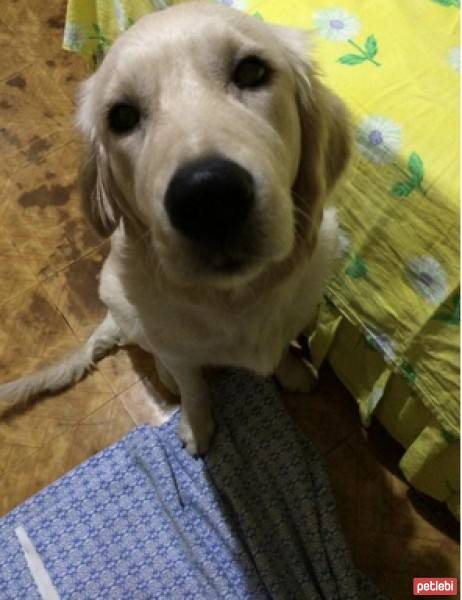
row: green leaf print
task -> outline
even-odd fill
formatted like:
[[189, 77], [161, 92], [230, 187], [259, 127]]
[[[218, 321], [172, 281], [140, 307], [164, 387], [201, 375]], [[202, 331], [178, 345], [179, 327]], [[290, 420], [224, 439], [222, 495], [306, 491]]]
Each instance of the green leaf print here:
[[365, 48], [369, 58], [373, 58], [377, 53], [378, 49], [377, 41], [374, 35], [370, 35], [366, 40], [365, 44]]
[[96, 47], [95, 51], [96, 57], [96, 62], [100, 62], [110, 47], [111, 46], [111, 42], [104, 34], [99, 24], [93, 24], [93, 29], [96, 35], [95, 36], [91, 36], [87, 39], [96, 40]]
[[368, 59], [366, 59], [366, 57], [353, 54], [348, 54], [339, 58], [338, 61], [339, 63], [347, 65], [356, 65], [361, 63]]
[[454, 6], [455, 7], [460, 8], [460, 0], [432, 0], [435, 2], [443, 6], [448, 7]]
[[417, 373], [413, 366], [409, 363], [407, 361], [403, 361], [400, 367], [400, 372], [401, 374], [408, 383], [414, 384], [417, 378]]
[[408, 165], [408, 170], [412, 175], [417, 185], [421, 183], [424, 175], [423, 162], [420, 156], [416, 152], [412, 152], [409, 158]]
[[374, 35], [369, 35], [365, 42], [364, 47], [359, 45], [351, 39], [348, 39], [348, 43], [360, 53], [358, 54], [347, 54], [340, 57], [337, 61], [338, 62], [345, 65], [352, 66], [364, 63], [366, 60], [372, 63], [376, 66], [382, 66], [374, 58], [378, 51], [378, 44]]
[[368, 272], [367, 264], [364, 258], [357, 254], [355, 254], [352, 260], [348, 266], [345, 271], [346, 274], [355, 279], [364, 278], [367, 276]]
[[407, 197], [416, 190], [419, 190], [425, 197], [426, 193], [422, 186], [422, 183], [424, 175], [424, 167], [422, 159], [414, 150], [409, 157], [406, 170], [400, 167], [398, 164], [394, 163], [395, 168], [406, 178], [404, 181], [400, 181], [393, 185], [390, 191], [393, 196], [398, 197]]
[[256, 11], [252, 16], [257, 19], [263, 21], [264, 21], [262, 14], [258, 11]]
[[458, 294], [448, 303], [444, 304], [438, 312], [434, 315], [433, 320], [440, 321], [453, 326], [460, 326], [460, 295]]
[[394, 196], [399, 197], [406, 197], [410, 195], [414, 189], [414, 186], [412, 182], [406, 181], [404, 182], [399, 182], [393, 186], [392, 190], [391, 191]]

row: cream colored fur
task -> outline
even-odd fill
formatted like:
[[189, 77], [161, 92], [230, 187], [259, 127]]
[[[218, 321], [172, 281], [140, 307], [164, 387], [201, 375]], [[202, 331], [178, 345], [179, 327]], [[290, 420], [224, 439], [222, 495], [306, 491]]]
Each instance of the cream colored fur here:
[[[180, 436], [190, 454], [202, 454], [207, 450], [214, 426], [210, 401], [202, 368], [209, 366], [237, 366], [265, 375], [275, 372], [281, 383], [290, 389], [309, 389], [313, 376], [287, 352], [289, 343], [315, 320], [325, 280], [336, 253], [337, 227], [334, 209], [323, 210], [324, 203], [347, 162], [349, 151], [348, 125], [342, 104], [321, 84], [307, 58], [307, 35], [295, 30], [269, 26], [236, 11], [207, 3], [194, 3], [177, 6], [143, 18], [117, 40], [99, 70], [82, 87], [77, 121], [89, 148], [82, 170], [84, 200], [89, 216], [101, 233], [111, 236], [111, 251], [101, 273], [100, 296], [108, 308], [108, 318], [82, 350], [55, 367], [0, 387], [0, 397], [15, 402], [41, 391], [58, 389], [80, 378], [98, 356], [94, 340], [102, 331], [105, 351], [117, 342], [136, 344], [155, 356], [162, 381], [181, 396]], [[257, 193], [255, 250], [249, 254], [247, 268], [232, 276], [205, 268], [189, 244], [169, 223], [163, 204], [167, 184], [177, 168], [185, 162], [209, 154], [220, 154], [244, 166], [253, 175]], [[274, 67], [272, 83], [259, 90], [235, 90], [229, 80], [230, 64], [247, 55], [260, 55]], [[143, 124], [129, 135], [116, 137], [108, 130], [106, 114], [114, 101], [135, 100], [143, 106]]]

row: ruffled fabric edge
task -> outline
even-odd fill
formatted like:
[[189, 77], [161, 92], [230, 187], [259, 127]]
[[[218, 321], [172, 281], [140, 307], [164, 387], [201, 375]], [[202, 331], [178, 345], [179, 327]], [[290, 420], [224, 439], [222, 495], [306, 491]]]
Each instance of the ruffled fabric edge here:
[[[406, 381], [396, 364], [387, 363], [379, 350], [371, 348], [367, 341], [367, 333], [361, 329], [360, 324], [353, 324], [327, 297], [321, 309], [317, 328], [310, 341], [314, 365], [319, 368], [324, 361], [328, 360], [338, 377], [357, 401], [362, 423], [365, 427], [369, 426], [374, 414], [389, 432], [405, 449], [399, 465], [401, 471], [408, 482], [418, 490], [446, 504], [456, 518], [460, 519], [460, 445], [458, 432], [453, 430], [446, 422], [434, 414], [432, 405], [428, 406], [417, 388]], [[353, 373], [361, 373], [361, 378], [355, 378]]]

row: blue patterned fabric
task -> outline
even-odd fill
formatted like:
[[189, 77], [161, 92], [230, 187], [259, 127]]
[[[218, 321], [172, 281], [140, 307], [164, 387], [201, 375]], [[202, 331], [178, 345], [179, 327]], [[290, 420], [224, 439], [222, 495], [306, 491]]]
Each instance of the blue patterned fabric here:
[[295, 429], [285, 412], [273, 383], [231, 369], [215, 376], [212, 385], [218, 429], [206, 460], [194, 460], [182, 449], [177, 434], [178, 412], [162, 428], [138, 427], [119, 442], [90, 459], [0, 520], [0, 600], [41, 600], [14, 531], [24, 526], [61, 598], [80, 600], [211, 599], [283, 599], [369, 600], [383, 597], [355, 570], [336, 520], [334, 503], [321, 458], [311, 444]]

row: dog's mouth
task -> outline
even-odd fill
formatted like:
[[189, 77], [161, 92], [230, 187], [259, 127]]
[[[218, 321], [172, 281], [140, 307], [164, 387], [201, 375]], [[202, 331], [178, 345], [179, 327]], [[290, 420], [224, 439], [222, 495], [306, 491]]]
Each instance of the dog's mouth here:
[[230, 276], [234, 276], [244, 274], [252, 270], [258, 264], [258, 254], [254, 236], [251, 230], [254, 228], [250, 228], [247, 232], [244, 231], [239, 237], [233, 240], [222, 240], [207, 244], [194, 244], [192, 250], [193, 254], [196, 258], [196, 263], [199, 271], [202, 271], [205, 275]]
[[153, 233], [153, 245], [163, 271], [168, 278], [186, 285], [225, 286], [235, 286], [250, 280], [264, 268], [268, 261], [263, 251], [260, 238], [255, 227], [250, 226], [234, 239], [226, 239], [210, 241], [205, 244], [174, 235], [162, 237]]
[[230, 256], [226, 256], [222, 257], [216, 257], [211, 260], [209, 264], [211, 270], [220, 274], [226, 275], [227, 274], [231, 275], [238, 274], [244, 271], [249, 268], [250, 261], [243, 258], [239, 258]]

